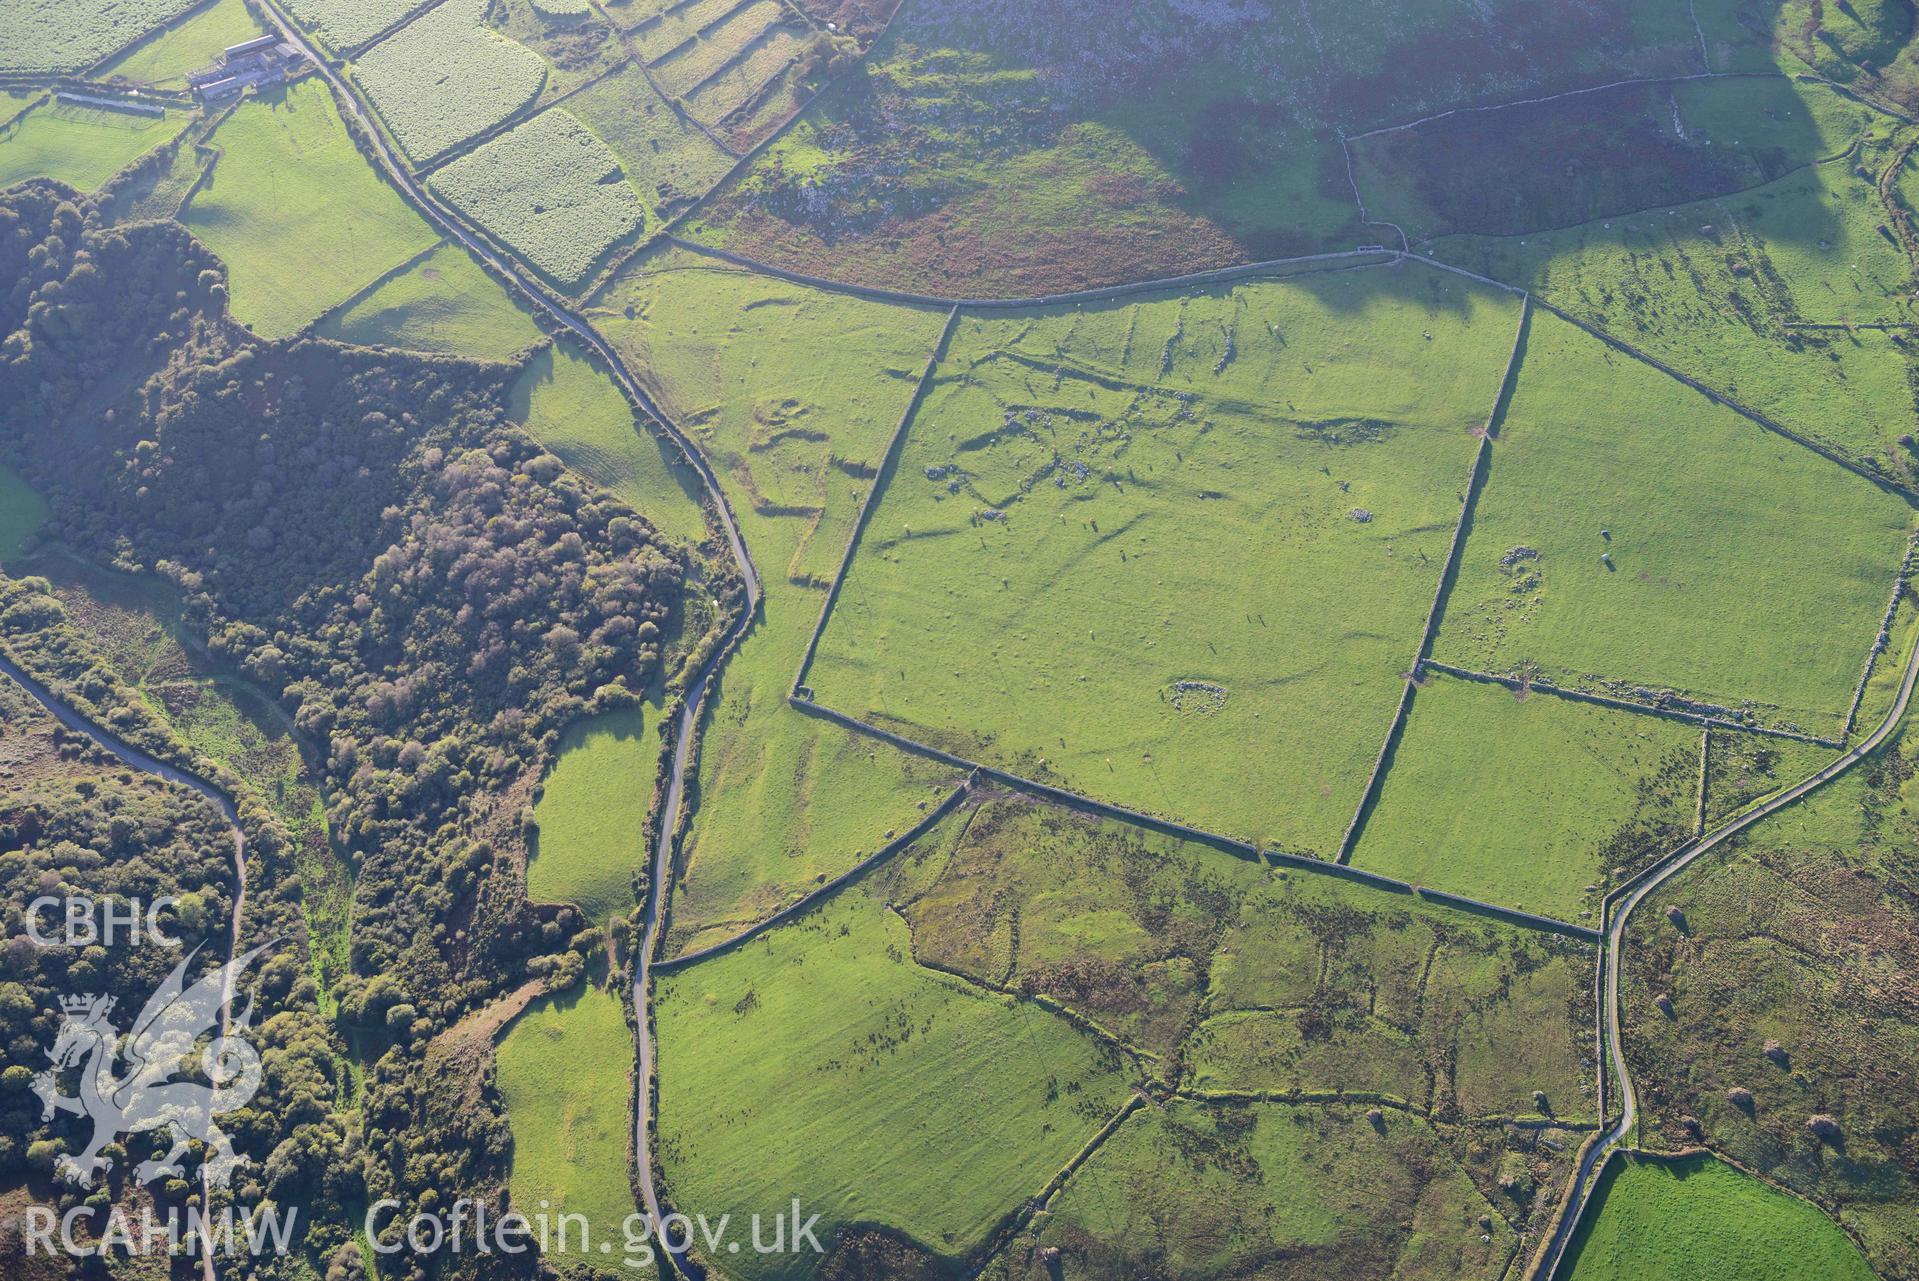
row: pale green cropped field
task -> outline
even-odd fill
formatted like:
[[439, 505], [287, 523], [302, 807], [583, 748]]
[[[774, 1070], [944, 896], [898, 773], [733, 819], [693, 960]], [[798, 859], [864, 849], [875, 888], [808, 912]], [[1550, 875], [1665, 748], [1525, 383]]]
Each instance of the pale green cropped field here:
[[807, 681], [821, 703], [977, 760], [1230, 835], [1331, 856], [1387, 731], [1441, 573], [1481, 428], [1499, 388], [1518, 318], [1514, 301], [1420, 268], [1309, 276], [1044, 313], [963, 319], [882, 490]]
[[1902, 559], [1913, 515], [1908, 503], [1615, 350], [1548, 313], [1536, 315], [1514, 398], [1498, 439], [1434, 655], [1463, 667], [1504, 672], [1532, 668], [1548, 682], [1625, 693], [1663, 689], [1749, 714], [1762, 722], [1831, 736], [1840, 729]]
[[549, 71], [536, 53], [483, 25], [488, 0], [447, 0], [372, 48], [354, 64], [353, 76], [414, 164], [426, 164], [531, 104], [541, 93]]
[[195, 0], [11, 0], [0, 12], [0, 72], [81, 72], [194, 7]]
[[434, 244], [436, 237], [429, 227], [375, 171], [352, 144], [328, 90], [319, 81], [309, 80], [247, 100], [215, 132], [210, 142], [221, 151], [212, 177], [189, 203], [182, 221], [227, 264], [234, 315], [264, 337], [290, 337], [386, 273]]
[[453, 206], [514, 250], [531, 266], [567, 290], [581, 286], [613, 247], [637, 233], [645, 222], [645, 210], [637, 193], [626, 181], [617, 156], [570, 113], [555, 107], [459, 157], [434, 174], [431, 186]]
[[[1312, 1277], [1389, 1276], [1399, 1281], [1446, 1281], [1501, 1277], [1516, 1243], [1511, 1226], [1435, 1127], [1394, 1112], [1372, 1125], [1359, 1108], [1264, 1105], [1209, 1108], [1179, 1099], [1162, 1108], [1145, 1108], [1128, 1119], [1048, 1207], [1050, 1212], [985, 1271], [990, 1281], [1103, 1281], [1122, 1276], [1259, 1277], [1262, 1261], [1281, 1257]], [[1059, 1262], [1050, 1268], [1041, 1251], [1059, 1249]]]

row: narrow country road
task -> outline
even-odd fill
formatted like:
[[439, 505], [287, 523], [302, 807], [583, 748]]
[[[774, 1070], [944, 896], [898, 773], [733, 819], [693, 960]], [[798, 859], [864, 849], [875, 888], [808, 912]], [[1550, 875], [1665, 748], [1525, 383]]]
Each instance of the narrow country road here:
[[1889, 739], [1906, 714], [1919, 678], [1919, 644], [1906, 662], [1897, 698], [1882, 723], [1856, 745], [1805, 780], [1678, 849], [1659, 864], [1647, 869], [1620, 891], [1607, 931], [1602, 961], [1604, 968], [1604, 1018], [1608, 1055], [1620, 1089], [1621, 1116], [1585, 1154], [1573, 1179], [1569, 1202], [1535, 1276], [1540, 1281], [1553, 1281], [1592, 1191], [1593, 1177], [1608, 1155], [1626, 1141], [1637, 1124], [1637, 1098], [1623, 1048], [1619, 976], [1623, 966], [1626, 931], [1634, 910], [1654, 891], [1679, 872], [1738, 833], [1795, 802], [1857, 765]]
[[[247, 888], [246, 844], [236, 805], [227, 794], [200, 777], [159, 760], [125, 742], [62, 701], [47, 688], [9, 660], [0, 655], [0, 674], [4, 674], [38, 703], [64, 727], [81, 734], [134, 769], [187, 788], [215, 804], [230, 827], [234, 847], [235, 889], [228, 939], [228, 962], [240, 955], [240, 935]], [[233, 994], [230, 974], [222, 992], [220, 1016], [222, 1038], [231, 1034]], [[201, 1253], [204, 1281], [216, 1281], [212, 1250]], [[211, 1200], [205, 1200], [203, 1208], [210, 1221], [212, 1213]], [[203, 1183], [203, 1197], [211, 1194]]]
[[[637, 406], [674, 439], [701, 479], [745, 587], [746, 605], [735, 625], [736, 633], [751, 625], [763, 594], [760, 579], [721, 487], [706, 458], [654, 402], [613, 347], [581, 316], [575, 313], [433, 199], [393, 154], [384, 136], [348, 83], [281, 9], [282, 0], [261, 0], [263, 8], [284, 36], [301, 48], [359, 123], [387, 177], [430, 222], [516, 286], [521, 295], [597, 352]], [[655, 1226], [664, 1220], [651, 1165], [650, 1120], [654, 1056], [650, 1004], [651, 965], [666, 906], [673, 847], [696, 728], [712, 678], [732, 647], [723, 643], [689, 687], [676, 728], [672, 761], [660, 815], [659, 837], [645, 909], [645, 931], [636, 962], [633, 998], [636, 1035], [635, 1160], [644, 1209]], [[690, 1269], [682, 1260], [663, 1261], [662, 1273]]]

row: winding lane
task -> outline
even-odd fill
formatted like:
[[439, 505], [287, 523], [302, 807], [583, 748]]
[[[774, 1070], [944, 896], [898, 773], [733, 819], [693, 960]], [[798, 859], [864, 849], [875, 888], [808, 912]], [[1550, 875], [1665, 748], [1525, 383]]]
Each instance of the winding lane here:
[[[597, 353], [636, 405], [674, 441], [699, 475], [745, 587], [746, 605], [731, 637], [720, 646], [688, 690], [676, 728], [675, 746], [662, 813], [653, 873], [645, 907], [645, 934], [636, 963], [633, 991], [637, 1059], [635, 1158], [644, 1209], [656, 1226], [664, 1220], [652, 1170], [649, 1131], [654, 1054], [649, 1001], [652, 962], [663, 916], [662, 908], [695, 731], [711, 681], [739, 637], [757, 615], [762, 593], [761, 581], [723, 491], [705, 456], [654, 402], [619, 355], [585, 319], [557, 299], [448, 210], [441, 206], [395, 157], [377, 123], [371, 120], [350, 85], [282, 9], [280, 0], [261, 0], [262, 8], [287, 40], [301, 48], [333, 89], [335, 98], [356, 118], [386, 176], [432, 224], [509, 281], [531, 303]], [[692, 1270], [684, 1258], [673, 1256], [664, 1271]]]
[[[247, 888], [246, 844], [236, 805], [228, 794], [199, 776], [157, 759], [121, 739], [65, 703], [40, 682], [0, 654], [0, 674], [4, 674], [48, 712], [61, 726], [83, 735], [132, 768], [189, 789], [216, 805], [231, 830], [234, 849], [235, 891], [229, 931], [228, 962], [240, 954], [240, 933]], [[232, 974], [228, 974], [223, 988], [220, 1015], [222, 1037], [230, 1036], [233, 998]], [[202, 1251], [203, 1281], [216, 1281], [212, 1250]], [[210, 1221], [212, 1206], [209, 1198], [203, 1207]], [[203, 1181], [203, 1196], [211, 1196]]]
[[1628, 1139], [1637, 1124], [1637, 1097], [1623, 1049], [1619, 977], [1623, 964], [1626, 929], [1634, 910], [1658, 887], [1733, 836], [1800, 799], [1857, 765], [1884, 744], [1899, 726], [1910, 705], [1919, 673], [1919, 643], [1907, 660], [1897, 698], [1882, 723], [1858, 744], [1805, 780], [1682, 847], [1616, 891], [1603, 953], [1606, 1049], [1622, 1095], [1620, 1117], [1587, 1152], [1576, 1171], [1570, 1196], [1546, 1253], [1533, 1275], [1539, 1281], [1553, 1281], [1597, 1179], [1593, 1177], [1608, 1156]]

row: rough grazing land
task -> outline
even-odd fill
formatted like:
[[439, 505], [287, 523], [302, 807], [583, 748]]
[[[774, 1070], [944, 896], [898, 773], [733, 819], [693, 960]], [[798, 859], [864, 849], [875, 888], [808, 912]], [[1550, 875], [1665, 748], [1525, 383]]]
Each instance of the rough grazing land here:
[[1622, 969], [1625, 1038], [1652, 1144], [1668, 1148], [1699, 1140], [1835, 1212], [1883, 1276], [1910, 1278], [1919, 1244], [1919, 1192], [1912, 1171], [1911, 1139], [1919, 1113], [1919, 1084], [1910, 1068], [1919, 1052], [1919, 918], [1910, 895], [1919, 830], [1914, 807], [1915, 743], [1909, 732], [1860, 768], [1762, 823], [1725, 859], [1703, 861], [1663, 887], [1635, 916]]
[[1792, 1281], [1816, 1277], [1826, 1281], [1868, 1281], [1874, 1274], [1856, 1245], [1815, 1207], [1780, 1192], [1725, 1163], [1707, 1157], [1671, 1161], [1624, 1159], [1608, 1168], [1567, 1258], [1567, 1274], [1575, 1281], [1674, 1281], [1703, 1275], [1735, 1281]]
[[[1891, 228], [1901, 225], [1875, 188], [1875, 177], [1897, 159], [1895, 123], [1879, 116], [1861, 131], [1859, 151], [1822, 164], [1809, 151], [1798, 156], [1802, 166], [1768, 184], [1715, 200], [1663, 207], [1543, 233], [1504, 237], [1447, 237], [1433, 247], [1438, 256], [1499, 279], [1519, 284], [1750, 406], [1878, 471], [1910, 482], [1913, 458], [1896, 440], [1914, 428], [1906, 335], [1855, 326], [1912, 320], [1909, 259]], [[1902, 186], [1894, 195], [1895, 206], [1909, 207], [1913, 194]], [[1811, 88], [1799, 88], [1810, 105], [1820, 101]]]
[[1164, 0], [1119, 6], [1088, 0], [1052, 4], [1041, 22], [1024, 0], [979, 3], [906, 6], [861, 75], [822, 97], [691, 229], [696, 236], [812, 274], [954, 294], [1022, 296], [1377, 240], [1381, 232], [1358, 225], [1337, 134], [1398, 122], [1459, 103], [1508, 99], [1631, 75], [1699, 71], [1696, 38], [1681, 6], [1656, 3], [1583, 6], [1429, 0], [1414, 4], [1261, 1], [1200, 7]]
[[1022, 800], [990, 795], [957, 811], [873, 880], [912, 928], [914, 956], [924, 964], [1056, 1002], [1144, 1055], [1155, 1078], [1199, 1090], [1376, 1094], [1442, 1117], [1591, 1116], [1589, 948], [1378, 890], [1314, 875], [1279, 874], [1215, 850]]
[[1476, 441], [1500, 384], [1518, 313], [1513, 301], [1422, 268], [1334, 273], [1047, 313], [964, 318], [882, 490], [808, 679], [821, 703], [970, 757], [1110, 800], [1297, 852], [1335, 853], [1392, 716], [1446, 557]]
[[1698, 792], [1700, 730], [1695, 727], [1540, 695], [1522, 698], [1503, 688], [1434, 675], [1417, 691], [1385, 785], [1352, 859], [1356, 864], [1400, 879], [1567, 920], [1596, 921], [1599, 899], [1619, 874], [1677, 846], [1693, 834]]
[[579, 287], [612, 248], [637, 233], [645, 221], [645, 210], [637, 193], [626, 181], [617, 156], [570, 113], [555, 107], [452, 162], [433, 176], [432, 187], [472, 220], [514, 248], [535, 269], [564, 287]]
[[593, 130], [617, 154], [629, 177], [657, 220], [670, 217], [709, 191], [729, 171], [735, 160], [691, 121], [678, 115], [648, 82], [642, 70], [629, 66], [568, 100], [567, 109]]
[[488, 0], [448, 0], [369, 51], [356, 62], [352, 73], [386, 125], [415, 164], [427, 164], [477, 134], [510, 118], [540, 96], [549, 70], [540, 56], [483, 25]]
[[1752, 78], [1625, 86], [1548, 103], [1466, 113], [1352, 142], [1356, 178], [1371, 216], [1395, 222], [1415, 239], [1458, 233], [1524, 235], [1733, 193], [1764, 185], [1800, 167], [1839, 157], [1884, 117], [1820, 85], [1798, 85], [1784, 79]]
[[703, 736], [692, 825], [684, 844], [669, 925], [669, 947], [676, 951], [723, 939], [879, 847], [889, 831], [904, 830], [960, 780], [957, 772], [790, 709], [785, 700], [858, 511], [945, 321], [943, 312], [891, 307], [777, 282], [677, 250], [649, 257], [619, 277], [593, 315], [669, 414], [688, 427], [711, 460], [763, 574], [763, 614], [725, 670]]
[[336, 51], [358, 47], [422, 6], [426, 0], [289, 0], [288, 7], [299, 21]]
[[1839, 732], [1904, 553], [1912, 513], [1907, 503], [1547, 314], [1536, 315], [1510, 412], [1499, 437], [1436, 648], [1436, 657], [1469, 668], [1536, 674], [1553, 683], [1649, 698], [1662, 691], [1828, 736]]
[[[1550, 1179], [1563, 1163], [1533, 1138], [1494, 1132], [1491, 1138], [1448, 1131], [1394, 1111], [1371, 1123], [1360, 1106], [1204, 1105], [1178, 1100], [1131, 1116], [1052, 1203], [1045, 1218], [1015, 1241], [985, 1274], [992, 1281], [1094, 1281], [1142, 1275], [1219, 1278], [1277, 1276], [1489, 1279], [1501, 1276], [1516, 1246], [1513, 1202], [1494, 1185], [1507, 1166]], [[1055, 1271], [1041, 1252], [1060, 1251]]]
[[182, 221], [227, 263], [234, 315], [265, 337], [288, 337], [435, 242], [436, 237], [424, 221], [383, 181], [354, 146], [323, 83], [310, 80], [244, 102], [214, 133], [211, 143], [221, 151], [212, 179], [193, 197]]

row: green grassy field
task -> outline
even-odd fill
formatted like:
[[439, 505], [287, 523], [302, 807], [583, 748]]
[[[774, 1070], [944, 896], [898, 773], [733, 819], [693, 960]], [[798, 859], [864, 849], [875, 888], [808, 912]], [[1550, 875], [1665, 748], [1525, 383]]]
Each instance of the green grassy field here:
[[0, 563], [11, 561], [19, 554], [26, 539], [42, 526], [50, 513], [44, 498], [11, 470], [0, 465]]
[[36, 177], [56, 179], [87, 193], [96, 190], [118, 171], [184, 130], [192, 119], [188, 112], [173, 109], [161, 117], [52, 101], [32, 109], [17, 125], [0, 135], [0, 189]]
[[140, 37], [192, 8], [196, 0], [15, 0], [0, 12], [0, 72], [80, 72], [128, 45]]
[[379, 176], [351, 143], [330, 94], [321, 82], [309, 80], [247, 100], [216, 130], [211, 143], [222, 151], [211, 178], [189, 203], [182, 221], [227, 264], [234, 315], [264, 337], [289, 337], [436, 241], [433, 232]]
[[1706, 1275], [1732, 1281], [1867, 1281], [1875, 1275], [1853, 1242], [1814, 1206], [1782, 1193], [1727, 1164], [1707, 1157], [1676, 1161], [1624, 1158], [1608, 1166], [1568, 1251], [1568, 1275], [1574, 1281], [1662, 1281]]
[[539, 831], [527, 869], [527, 897], [538, 902], [568, 902], [579, 906], [593, 924], [624, 915], [636, 904], [631, 878], [647, 866], [644, 826], [651, 809], [659, 757], [659, 738], [647, 733], [642, 712], [635, 710], [604, 715], [576, 724], [565, 734], [533, 815]]
[[[1919, 745], [1908, 731], [1838, 779], [1753, 827], [1724, 855], [1694, 864], [1650, 896], [1632, 919], [1621, 965], [1623, 1035], [1639, 1085], [1646, 1145], [1666, 1150], [1699, 1142], [1813, 1201], [1842, 1222], [1882, 1275], [1901, 1276], [1919, 1248], [1919, 1183], [1909, 1171], [1903, 1138], [1919, 1120], [1919, 1087], [1908, 1067], [1919, 1054], [1919, 1023], [1910, 975], [1919, 967], [1919, 917], [1908, 889], [1915, 875], [1914, 832], [1919, 830]], [[1811, 1127], [1821, 1115], [1838, 1127], [1834, 1139], [1822, 1139]], [[1829, 1275], [1812, 1269], [1782, 1275]]]
[[1537, 694], [1522, 699], [1501, 688], [1434, 674], [1417, 692], [1382, 791], [1352, 858], [1355, 864], [1396, 878], [1565, 920], [1590, 920], [1617, 873], [1682, 844], [1693, 833], [1698, 796], [1699, 728]]
[[1840, 729], [1905, 547], [1912, 512], [1906, 503], [1791, 442], [1771, 434], [1648, 366], [1622, 355], [1550, 314], [1536, 315], [1517, 390], [1497, 444], [1434, 655], [1464, 667], [1505, 672], [1527, 669], [1554, 683], [1632, 695], [1641, 690], [1676, 690], [1688, 698], [1748, 712], [1762, 721], [1832, 735]]
[[706, 536], [698, 481], [674, 445], [655, 436], [643, 425], [610, 376], [577, 352], [570, 343], [558, 342], [533, 357], [511, 391], [509, 411], [531, 434], [585, 479], [614, 493], [668, 534], [695, 543]]
[[314, 329], [315, 335], [361, 345], [386, 346], [490, 360], [505, 360], [542, 339], [543, 333], [525, 309], [461, 247], [445, 242], [426, 257], [347, 306], [326, 316]]
[[568, 109], [594, 131], [615, 153], [655, 221], [670, 217], [710, 190], [736, 162], [692, 122], [682, 120], [652, 86], [638, 67], [629, 66], [568, 99]]
[[[1269, 1275], [1265, 1266], [1283, 1260], [1289, 1271], [1273, 1274], [1322, 1277], [1499, 1278], [1516, 1246], [1510, 1199], [1489, 1200], [1440, 1134], [1426, 1123], [1389, 1111], [1375, 1127], [1358, 1107], [1206, 1107], [1176, 1099], [1162, 1108], [1147, 1108], [1130, 1117], [1048, 1207], [1048, 1212], [986, 1271], [990, 1281], [1096, 1281], [1135, 1276], [1227, 1278]], [[1058, 1270], [1049, 1270], [1039, 1253], [1049, 1247], [1060, 1251]]]
[[[879, 897], [856, 888], [740, 950], [659, 980], [655, 999], [659, 1043], [659, 1144], [669, 1201], [744, 1220], [756, 1212], [769, 1216], [799, 1193], [823, 1243], [848, 1224], [881, 1224], [950, 1259], [976, 1249], [996, 1221], [1038, 1191], [1122, 1105], [1130, 1092], [1130, 1064], [1034, 1003], [1013, 1000], [914, 963], [909, 928]], [[811, 1256], [742, 1254], [717, 1261], [743, 1278], [808, 1276], [819, 1262]]]
[[549, 67], [536, 53], [483, 25], [488, 0], [446, 0], [363, 54], [353, 66], [353, 76], [398, 142], [416, 165], [425, 165], [479, 133], [508, 119], [541, 96]]
[[646, 220], [639, 194], [626, 182], [617, 155], [567, 111], [555, 107], [458, 158], [433, 175], [430, 185], [448, 202], [493, 235], [514, 248], [529, 265], [565, 289], [579, 288], [614, 247], [637, 234]]
[[1514, 334], [1512, 301], [1416, 267], [1329, 274], [1037, 314], [965, 319], [889, 474], [808, 678], [821, 703], [975, 759], [1228, 834], [1330, 857], [1351, 817], [1400, 695], [1456, 523], [1477, 429], [1490, 411]]
[[[638, 1212], [630, 1184], [628, 1123], [634, 1043], [619, 1000], [591, 982], [559, 995], [542, 998], [514, 1020], [497, 1049], [497, 1083], [514, 1139], [508, 1185], [513, 1210], [533, 1218], [545, 1214], [553, 1246], [543, 1256], [561, 1267], [583, 1264], [611, 1274], [628, 1275], [621, 1264], [625, 1220]], [[560, 1250], [561, 1215], [584, 1215], [589, 1233], [583, 1244], [578, 1224], [568, 1224], [567, 1250]], [[612, 1256], [597, 1254], [601, 1242], [613, 1243]]]
[[240, 0], [218, 0], [134, 48], [103, 71], [106, 76], [120, 76], [140, 84], [169, 88], [185, 88], [187, 73], [217, 64], [224, 49], [264, 34], [259, 23]]
[[1909, 478], [1913, 461], [1895, 441], [1914, 427], [1902, 336], [1849, 326], [1912, 320], [1910, 266], [1888, 227], [1889, 215], [1872, 182], [1894, 157], [1898, 137], [1891, 121], [1870, 117], [1855, 154], [1792, 172], [1768, 184], [1717, 200], [1661, 207], [1539, 234], [1502, 237], [1451, 236], [1433, 244], [1435, 256], [1522, 286], [1785, 424], [1887, 474]]
[[677, 951], [721, 940], [881, 845], [888, 831], [903, 830], [960, 779], [956, 773], [794, 711], [784, 701], [865, 491], [939, 334], [944, 313], [896, 308], [788, 285], [676, 250], [650, 256], [621, 275], [592, 314], [665, 409], [695, 436], [720, 478], [764, 579], [763, 615], [725, 670], [705, 733], [695, 782], [698, 807], [685, 843], [670, 921], [669, 947]]

